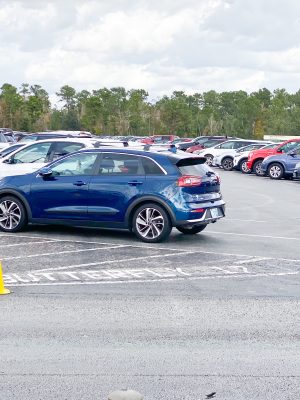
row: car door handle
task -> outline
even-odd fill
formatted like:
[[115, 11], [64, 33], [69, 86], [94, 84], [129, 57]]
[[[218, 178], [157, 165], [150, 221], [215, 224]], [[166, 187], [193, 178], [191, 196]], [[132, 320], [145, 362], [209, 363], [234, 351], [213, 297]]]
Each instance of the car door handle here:
[[77, 181], [73, 183], [73, 185], [78, 186], [82, 186], [87, 185], [85, 182], [81, 181]]
[[134, 186], [141, 185], [144, 183], [140, 181], [131, 181], [127, 183], [129, 184], [128, 185]]

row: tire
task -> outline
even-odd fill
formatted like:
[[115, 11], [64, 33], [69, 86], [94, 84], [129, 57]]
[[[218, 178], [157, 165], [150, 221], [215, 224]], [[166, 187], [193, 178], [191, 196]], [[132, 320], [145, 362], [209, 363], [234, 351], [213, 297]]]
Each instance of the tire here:
[[271, 179], [275, 180], [279, 180], [283, 178], [285, 173], [284, 169], [282, 165], [278, 163], [271, 163], [268, 168], [268, 172], [267, 173], [270, 178]]
[[239, 169], [242, 173], [246, 174], [250, 174], [251, 172], [251, 171], [247, 166], [247, 159], [243, 159], [245, 160], [241, 160], [239, 164]]
[[221, 162], [221, 166], [222, 166], [224, 170], [229, 171], [231, 171], [233, 168], [233, 159], [230, 157], [224, 157]]
[[179, 227], [181, 226], [176, 227], [178, 231], [184, 234], [188, 234], [188, 235], [200, 233], [202, 231], [207, 227], [207, 223], [206, 225], [195, 226], [189, 227]]
[[265, 175], [262, 170], [261, 167], [262, 161], [264, 160], [258, 160], [254, 163], [253, 168], [253, 170], [256, 175], [259, 176], [263, 176]]
[[160, 206], [154, 203], [146, 203], [139, 207], [138, 207], [133, 216], [132, 223], [132, 229], [137, 238], [144, 242], [151, 243], [155, 243], [163, 241], [167, 239], [170, 234], [172, 227], [169, 216], [165, 210]]
[[214, 158], [213, 155], [209, 154], [207, 154], [203, 156], [205, 157], [207, 161], [206, 160], [206, 164], [210, 165], [208, 166], [212, 165], [213, 159]]
[[11, 233], [20, 231], [24, 229], [27, 224], [27, 214], [24, 206], [21, 201], [17, 198], [13, 196], [5, 196], [0, 199], [0, 231], [7, 232], [11, 232]]

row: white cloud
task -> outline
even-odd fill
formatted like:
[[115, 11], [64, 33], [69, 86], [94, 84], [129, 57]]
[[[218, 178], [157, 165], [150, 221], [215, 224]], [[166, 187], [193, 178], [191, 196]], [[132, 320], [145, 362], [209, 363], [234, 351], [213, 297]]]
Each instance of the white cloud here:
[[300, 47], [298, 40], [300, 33], [300, 2], [296, 0], [286, 0], [283, 8], [281, 0], [151, 0], [100, 0], [0, 0], [0, 52], [5, 55], [6, 62], [0, 63], [0, 74], [2, 82], [9, 82], [18, 86], [23, 82], [40, 84], [53, 94], [64, 84], [68, 84], [80, 90], [85, 88], [89, 90], [105, 87], [123, 86], [127, 89], [136, 88], [145, 88], [152, 98], [170, 93], [174, 90], [184, 90], [189, 93], [211, 90], [246, 90], [250, 92], [265, 86], [271, 90], [281, 86], [292, 92], [300, 88]]

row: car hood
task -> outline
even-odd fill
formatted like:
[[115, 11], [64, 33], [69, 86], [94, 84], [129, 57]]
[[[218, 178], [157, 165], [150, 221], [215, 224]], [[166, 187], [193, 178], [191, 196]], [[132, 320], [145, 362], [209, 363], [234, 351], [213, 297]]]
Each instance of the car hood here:
[[8, 176], [24, 175], [27, 174], [34, 172], [46, 165], [45, 163], [32, 163], [25, 164], [27, 163], [19, 164], [12, 164], [0, 163], [0, 178], [2, 178]]

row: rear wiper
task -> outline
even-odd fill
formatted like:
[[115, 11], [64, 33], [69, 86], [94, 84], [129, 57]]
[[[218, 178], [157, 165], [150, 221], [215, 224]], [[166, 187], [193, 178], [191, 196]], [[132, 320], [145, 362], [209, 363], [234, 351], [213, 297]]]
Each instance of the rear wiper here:
[[211, 177], [213, 175], [215, 175], [215, 173], [211, 171], [207, 171], [206, 174], [206, 176]]

